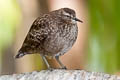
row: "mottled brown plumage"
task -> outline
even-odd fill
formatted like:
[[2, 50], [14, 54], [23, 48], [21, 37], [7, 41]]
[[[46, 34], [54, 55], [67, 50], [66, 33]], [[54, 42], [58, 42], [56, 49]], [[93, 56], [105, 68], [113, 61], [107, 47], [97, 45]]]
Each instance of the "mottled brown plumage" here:
[[59, 56], [62, 55], [68, 51], [73, 45], [76, 40], [78, 32], [77, 21], [81, 22], [83, 22], [76, 18], [76, 16], [75, 11], [71, 9], [67, 8], [61, 8], [61, 9], [53, 11], [49, 13], [37, 18], [33, 23], [25, 39], [21, 48], [16, 56], [16, 58], [19, 58], [27, 54], [31, 54], [40, 53], [43, 58], [43, 59], [46, 63], [49, 69], [50, 67], [46, 59], [46, 55], [47, 56], [55, 57], [58, 62], [61, 66], [62, 68], [66, 68], [59, 60]]

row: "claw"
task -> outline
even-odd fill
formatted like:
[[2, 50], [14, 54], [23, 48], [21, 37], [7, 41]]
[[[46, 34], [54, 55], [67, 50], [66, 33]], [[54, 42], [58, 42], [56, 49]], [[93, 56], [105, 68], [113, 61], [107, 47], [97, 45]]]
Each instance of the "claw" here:
[[55, 69], [53, 68], [48, 68], [48, 70], [53, 71]]
[[63, 68], [60, 69], [63, 69], [67, 70], [66, 66], [65, 65]]

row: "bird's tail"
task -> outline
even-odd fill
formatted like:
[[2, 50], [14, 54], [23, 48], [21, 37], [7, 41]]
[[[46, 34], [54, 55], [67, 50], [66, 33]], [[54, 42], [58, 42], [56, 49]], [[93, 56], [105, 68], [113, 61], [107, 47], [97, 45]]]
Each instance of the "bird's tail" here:
[[26, 52], [23, 52], [19, 51], [17, 55], [16, 54], [15, 59], [23, 57], [25, 54], [26, 56]]

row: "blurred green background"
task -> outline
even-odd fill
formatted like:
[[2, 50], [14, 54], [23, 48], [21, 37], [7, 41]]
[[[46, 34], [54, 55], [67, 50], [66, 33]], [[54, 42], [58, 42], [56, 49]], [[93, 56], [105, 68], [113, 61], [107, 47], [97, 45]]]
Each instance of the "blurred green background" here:
[[[21, 14], [18, 4], [17, 5], [16, 0], [0, 0], [0, 73], [2, 73], [3, 69], [3, 65], [1, 64], [5, 64], [3, 62], [3, 56], [5, 52], [7, 52], [8, 49], [12, 44], [15, 39], [14, 36], [15, 38], [16, 29], [18, 26], [16, 25], [19, 25], [21, 18]], [[13, 61], [12, 59], [11, 61]], [[8, 60], [7, 62], [9, 62]], [[11, 67], [13, 67], [12, 65]]]
[[[88, 57], [84, 57], [87, 62], [85, 62], [83, 61], [85, 68], [91, 71], [95, 71], [102, 72], [110, 73], [114, 74], [119, 73], [120, 65], [120, 58], [119, 60], [120, 54], [120, 0], [74, 0], [74, 1], [83, 3], [84, 6], [82, 7], [87, 7], [86, 10], [87, 10], [88, 18], [89, 25], [85, 28], [89, 31], [88, 32], [86, 35], [88, 35], [88, 38], [86, 38], [87, 44], [85, 45], [88, 47], [83, 50], [87, 50], [86, 53], [83, 54]], [[23, 34], [22, 32], [17, 32], [19, 31], [19, 29], [22, 31], [28, 33], [26, 32], [30, 29], [28, 28], [24, 28], [24, 26], [26, 26], [24, 23], [28, 23], [29, 25], [30, 26], [33, 21], [39, 14], [48, 12], [49, 10], [49, 4], [53, 4], [48, 0], [39, 0], [41, 1], [35, 0], [36, 4], [31, 6], [31, 7], [36, 9], [30, 12], [26, 9], [32, 9], [29, 7], [26, 8], [27, 5], [31, 5], [32, 1], [31, 2], [27, 1], [23, 1], [17, 0], [19, 1], [13, 0], [0, 0], [0, 74], [8, 74], [16, 72], [19, 68], [15, 68], [15, 67], [18, 63], [15, 66], [15, 61], [13, 57], [16, 53], [18, 51], [14, 51], [16, 47], [16, 42], [18, 42], [18, 37], [19, 37], [19, 40]], [[37, 67], [33, 66], [28, 66], [34, 68], [31, 70], [39, 70], [44, 68], [45, 66], [43, 63], [42, 65], [40, 59], [35, 57], [39, 57], [34, 55], [34, 56], [29, 58], [28, 60], [29, 60], [33, 59], [32, 65], [38, 65]], [[7, 65], [11, 65], [11, 67], [3, 67]], [[83, 24], [87, 24], [85, 20]], [[21, 29], [19, 28], [22, 26], [20, 25], [24, 25]], [[21, 4], [24, 4], [24, 6], [21, 6]], [[30, 15], [26, 15], [26, 13], [28, 14], [32, 14]], [[24, 22], [28, 20], [30, 22]], [[32, 15], [32, 16], [30, 19], [29, 17]], [[21, 42], [20, 44], [17, 45], [21, 45]], [[16, 36], [19, 35], [21, 35], [20, 36]]]
[[97, 71], [108, 72], [108, 73], [119, 72], [120, 66], [120, 0], [89, 0], [88, 2], [88, 6], [90, 18], [90, 27], [89, 44], [89, 52], [88, 50], [89, 55], [88, 56], [90, 60], [89, 59], [88, 65], [91, 65], [90, 69]]

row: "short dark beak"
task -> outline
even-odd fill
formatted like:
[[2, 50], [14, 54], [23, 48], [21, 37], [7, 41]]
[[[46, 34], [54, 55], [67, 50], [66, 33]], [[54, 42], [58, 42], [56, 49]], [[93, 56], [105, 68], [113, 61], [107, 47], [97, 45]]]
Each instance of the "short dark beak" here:
[[80, 20], [81, 19], [75, 18], [74, 19], [74, 20], [82, 23], [84, 22]]

